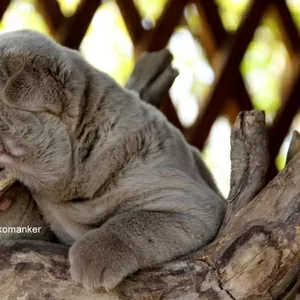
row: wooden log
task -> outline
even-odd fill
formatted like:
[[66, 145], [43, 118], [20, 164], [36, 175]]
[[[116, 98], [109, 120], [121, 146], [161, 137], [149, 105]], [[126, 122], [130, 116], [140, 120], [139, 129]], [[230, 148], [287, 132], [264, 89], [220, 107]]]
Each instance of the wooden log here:
[[1, 241], [0, 246], [0, 299], [39, 299], [92, 300], [96, 299], [107, 300], [121, 300], [194, 299], [212, 300], [253, 299], [280, 299], [293, 293], [300, 269], [300, 166], [299, 143], [296, 133], [290, 148], [290, 161], [287, 167], [259, 193], [268, 163], [266, 148], [264, 116], [262, 112], [251, 111], [240, 114], [233, 128], [232, 141], [232, 173], [231, 196], [236, 200], [229, 202], [228, 207], [234, 205], [229, 218], [224, 220], [225, 224], [215, 241], [204, 249], [151, 269], [140, 271], [126, 279], [112, 292], [100, 291], [87, 291], [71, 280], [68, 271], [67, 247], [53, 243], [37, 241]]
[[150, 53], [147, 52], [141, 55], [138, 60], [130, 78], [125, 87], [138, 92], [142, 100], [155, 106], [161, 109], [162, 112], [165, 113], [169, 121], [176, 127], [183, 131], [183, 127], [178, 117], [175, 109], [168, 94], [169, 90], [178, 74], [176, 69], [172, 68], [171, 64], [173, 57], [169, 50], [164, 49], [162, 50]]

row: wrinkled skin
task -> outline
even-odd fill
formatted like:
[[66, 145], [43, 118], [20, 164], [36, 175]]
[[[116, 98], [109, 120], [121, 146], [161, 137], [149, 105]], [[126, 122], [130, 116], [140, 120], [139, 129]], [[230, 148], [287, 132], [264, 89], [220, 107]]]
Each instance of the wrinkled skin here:
[[72, 278], [88, 288], [103, 288], [110, 290], [120, 283], [122, 279], [140, 269], [153, 266], [190, 252], [204, 246], [214, 238], [222, 221], [225, 209], [225, 202], [216, 190], [211, 176], [195, 149], [188, 145], [179, 131], [169, 123], [157, 109], [141, 101], [136, 94], [123, 89], [112, 79], [89, 65], [77, 52], [58, 45], [37, 32], [24, 30], [0, 35], [0, 166], [17, 179], [30, 191], [44, 218], [60, 241], [71, 246], [69, 254]]

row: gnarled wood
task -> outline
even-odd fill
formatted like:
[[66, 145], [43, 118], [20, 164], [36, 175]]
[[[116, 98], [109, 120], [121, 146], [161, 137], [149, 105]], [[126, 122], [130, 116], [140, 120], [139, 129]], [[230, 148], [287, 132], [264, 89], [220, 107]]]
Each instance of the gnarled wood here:
[[168, 50], [164, 49], [156, 52], [150, 53], [144, 53], [138, 60], [131, 76], [129, 80], [126, 85], [126, 88], [136, 91], [145, 102], [150, 103], [156, 107], [160, 107], [168, 92], [178, 74], [176, 70], [172, 68], [171, 63], [173, 57]]
[[68, 269], [67, 247], [61, 245], [35, 241], [4, 241], [0, 243], [0, 299], [39, 299], [92, 300], [96, 299], [107, 300], [125, 299], [132, 300], [149, 300], [166, 299], [170, 300], [197, 299], [225, 300], [240, 299], [281, 299], [286, 295], [291, 295], [300, 270], [300, 159], [298, 152], [298, 140], [294, 137], [290, 152], [292, 159], [286, 168], [253, 199], [263, 185], [263, 181], [268, 162], [267, 143], [263, 113], [252, 111], [239, 114], [232, 132], [232, 176], [229, 208], [232, 204], [232, 211], [229, 218], [224, 220], [224, 228], [213, 242], [204, 249], [155, 268], [138, 272], [125, 280], [112, 292], [99, 291], [89, 292], [70, 280]]
[[265, 123], [265, 113], [253, 110], [249, 112], [245, 111], [240, 113], [231, 132], [231, 173], [230, 192], [228, 198], [228, 206], [220, 232], [222, 232], [226, 229], [226, 225], [230, 223], [231, 218], [243, 207], [251, 201], [263, 187], [265, 183], [265, 179], [268, 168], [269, 161], [268, 144], [268, 138], [267, 129]]

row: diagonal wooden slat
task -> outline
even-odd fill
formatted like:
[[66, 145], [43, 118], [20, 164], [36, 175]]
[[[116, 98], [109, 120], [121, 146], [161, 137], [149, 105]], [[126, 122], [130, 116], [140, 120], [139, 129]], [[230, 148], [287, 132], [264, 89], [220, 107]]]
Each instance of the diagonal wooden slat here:
[[49, 28], [52, 35], [56, 35], [55, 34], [60, 25], [64, 22], [65, 18], [62, 13], [59, 4], [56, 0], [38, 0], [40, 1], [35, 1], [35, 6], [39, 13], [41, 14]]
[[4, 14], [10, 3], [10, 0], [2, 0], [0, 4], [0, 20], [1, 20]]
[[[226, 43], [230, 37], [229, 33], [225, 29], [221, 20], [215, 0], [207, 1], [196, 0], [194, 2], [203, 21], [204, 29], [201, 31], [205, 31], [209, 36], [205, 39], [210, 41], [207, 50], [208, 57], [212, 66], [214, 66], [214, 59], [216, 54]], [[245, 110], [249, 110], [253, 109], [250, 97], [244, 83], [242, 76], [239, 71], [237, 80], [235, 84], [235, 89], [232, 90], [232, 96], [238, 111]], [[235, 120], [236, 115], [230, 117]], [[208, 137], [209, 132], [207, 132]], [[205, 46], [205, 42], [203, 45]]]
[[[148, 52], [157, 51], [162, 49], [166, 47], [169, 40], [175, 28], [179, 23], [183, 13], [184, 8], [188, 4], [189, 0], [170, 0], [164, 10], [161, 17], [159, 19], [156, 26], [153, 30], [147, 31], [145, 32], [145, 36], [140, 39], [135, 45], [136, 56], [143, 52]], [[169, 96], [163, 103], [161, 108], [165, 113], [169, 119], [177, 128], [182, 129], [182, 125], [180, 122], [175, 109]]]
[[[151, 43], [146, 43], [142, 46], [136, 46], [139, 44], [143, 44], [143, 36], [147, 36], [145, 40], [153, 38], [154, 40], [158, 34], [158, 28], [161, 30], [169, 20], [170, 16], [166, 12], [169, 10], [165, 10], [162, 16], [158, 26], [155, 30], [151, 31], [146, 31], [142, 28], [141, 23], [141, 17], [132, 0], [116, 0], [119, 7], [125, 23], [129, 32], [131, 39], [136, 48], [140, 50], [135, 52], [137, 57], [138, 52], [147, 51], [151, 51], [150, 47]], [[171, 123], [172, 123], [182, 131], [183, 127], [180, 122], [175, 109], [168, 94], [167, 99], [162, 103], [161, 108], [162, 112], [166, 115]], [[166, 33], [165, 44], [167, 43], [170, 38], [171, 34], [173, 33], [173, 29]], [[179, 14], [181, 7], [177, 8]], [[173, 5], [175, 5], [175, 1], [173, 1]], [[166, 47], [163, 44], [162, 48]], [[174, 23], [177, 23], [176, 19]], [[178, 13], [177, 16], [178, 19]]]
[[179, 23], [183, 13], [184, 8], [188, 4], [189, 0], [170, 0], [164, 10], [162, 15], [159, 19], [156, 26], [153, 30], [147, 32], [145, 38], [141, 39], [137, 45], [139, 52], [147, 51], [151, 52], [152, 51], [157, 51], [163, 49], [167, 44], [175, 28]]
[[[264, 13], [268, 5], [268, 1], [254, 0], [249, 7], [232, 41], [229, 46], [225, 48], [223, 65], [221, 66], [220, 71], [215, 80], [214, 86], [208, 98], [207, 104], [206, 106], [199, 115], [193, 127], [187, 132], [187, 138], [192, 144], [200, 149], [204, 146], [205, 138], [215, 120], [215, 116], [221, 112], [222, 104], [230, 95], [239, 74], [239, 66], [250, 41], [252, 40], [254, 33], [261, 20]], [[201, 131], [197, 130], [201, 127]]]
[[201, 17], [203, 29], [201, 31], [207, 36], [203, 38], [203, 42], [201, 38], [201, 42], [206, 46], [209, 57], [211, 61], [218, 50], [228, 38], [228, 33], [225, 29], [221, 19], [218, 11], [218, 7], [215, 0], [208, 1], [198, 0], [194, 0], [193, 2], [196, 6], [199, 14]]
[[[300, 106], [299, 100], [300, 98], [300, 54], [298, 53], [297, 65], [294, 68], [293, 78], [286, 78], [290, 81], [288, 85], [288, 89], [284, 101], [285, 105], [279, 109], [277, 113], [274, 121], [272, 126], [269, 131], [270, 143], [270, 158], [274, 161], [279, 151], [283, 141], [287, 134], [294, 118], [295, 114], [298, 110]], [[276, 175], [277, 171], [275, 164], [270, 165], [268, 178], [271, 179]]]
[[133, 43], [134, 44], [140, 40], [145, 31], [142, 26], [141, 23], [141, 17], [137, 9], [132, 0], [116, 0], [116, 1], [118, 5], [124, 21], [128, 30], [131, 39]]
[[274, 5], [272, 5], [275, 9], [279, 18], [276, 18], [280, 26], [279, 27], [282, 33], [282, 37], [285, 44], [287, 48], [291, 55], [294, 55], [300, 48], [299, 35], [299, 31], [293, 19], [290, 11], [285, 1], [281, 0], [276, 0], [271, 3]]
[[300, 70], [299, 66], [300, 60], [299, 52], [300, 48], [300, 42], [299, 31], [293, 19], [289, 9], [285, 1], [276, 0], [272, 3], [278, 18], [275, 18], [279, 24], [280, 31], [285, 44], [289, 52], [293, 64], [293, 68], [296, 72], [292, 79], [286, 76], [282, 86], [286, 95], [282, 101], [282, 105], [276, 115], [275, 119], [269, 132], [270, 134], [270, 164], [268, 172], [268, 179], [272, 179], [278, 172], [275, 164], [275, 160], [279, 152], [281, 146], [287, 134], [296, 113], [300, 106], [299, 101], [299, 74], [297, 74]]
[[101, 4], [102, 0], [81, 0], [81, 1], [75, 13], [69, 18], [67, 18], [57, 31], [55, 37], [57, 41], [63, 45], [74, 49], [78, 49], [82, 41], [96, 11]]

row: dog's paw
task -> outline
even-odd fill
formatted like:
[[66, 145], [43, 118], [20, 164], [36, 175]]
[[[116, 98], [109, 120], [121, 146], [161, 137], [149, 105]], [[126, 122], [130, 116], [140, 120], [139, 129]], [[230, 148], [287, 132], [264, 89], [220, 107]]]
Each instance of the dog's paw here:
[[132, 250], [114, 234], [107, 233], [103, 234], [100, 229], [95, 229], [86, 234], [84, 237], [74, 243], [69, 252], [70, 266], [71, 264], [70, 272], [72, 277], [75, 281], [83, 284], [86, 289], [97, 289], [103, 287], [108, 291], [114, 288], [127, 276], [138, 270], [138, 262]]

